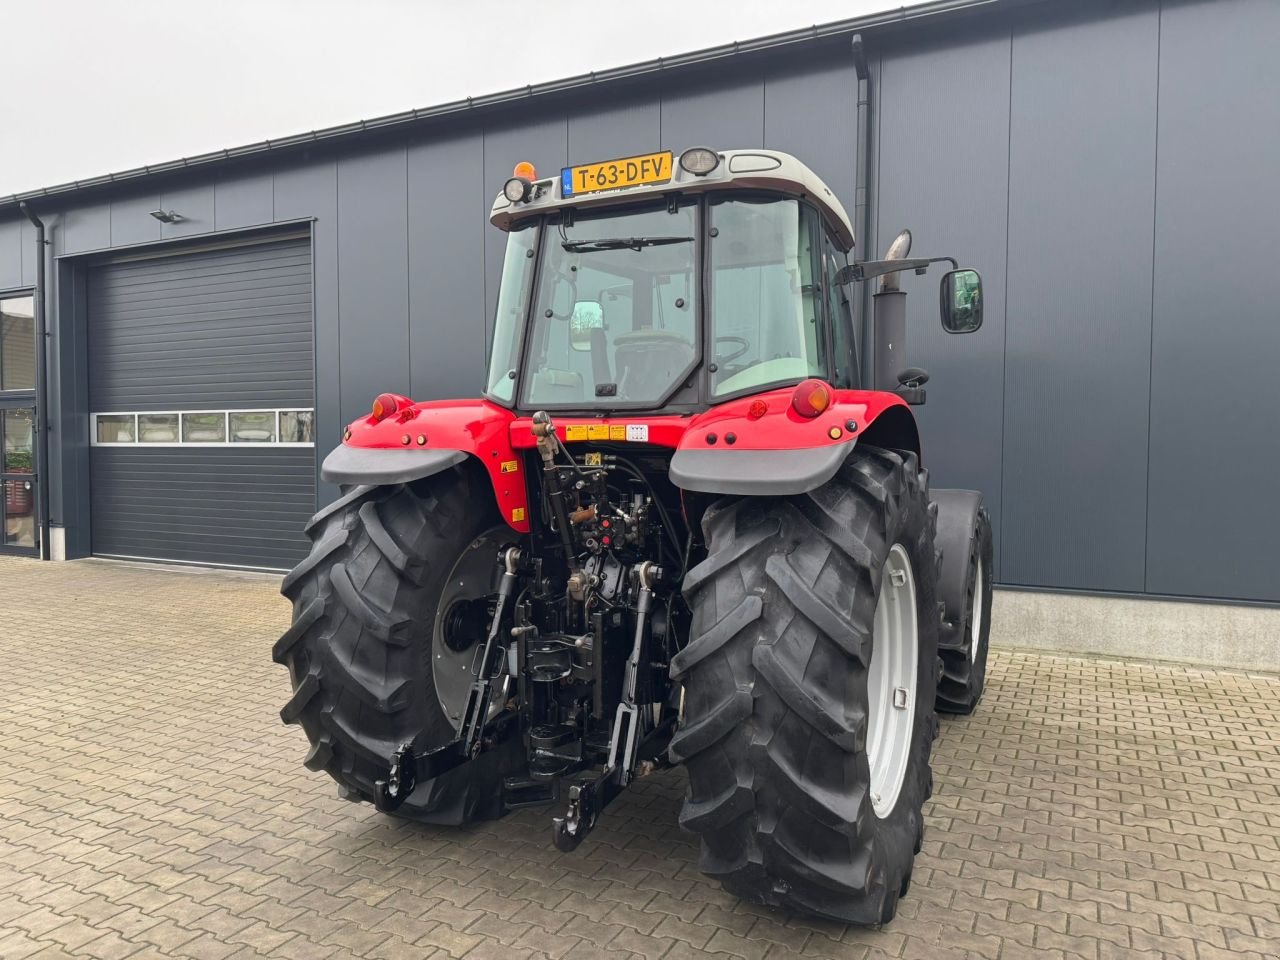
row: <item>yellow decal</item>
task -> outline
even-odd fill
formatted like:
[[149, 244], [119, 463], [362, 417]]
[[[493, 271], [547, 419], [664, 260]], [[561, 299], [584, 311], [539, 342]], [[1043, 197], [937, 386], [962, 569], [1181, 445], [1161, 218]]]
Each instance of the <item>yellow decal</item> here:
[[610, 425], [609, 432], [609, 439], [615, 441], [624, 441], [626, 438], [626, 426], [622, 424]]
[[584, 424], [570, 425], [566, 427], [565, 437], [567, 441], [580, 441], [588, 439], [588, 427]]
[[518, 471], [518, 460], [502, 461], [500, 467], [501, 474], [513, 473]]
[[513, 508], [511, 512], [511, 522], [523, 522], [526, 518], [526, 510], [523, 506], [518, 508]]
[[609, 439], [610, 427], [606, 424], [592, 424], [587, 427], [588, 440], [605, 440]]
[[598, 467], [602, 466], [602, 454], [599, 452], [589, 452], [585, 454], [585, 465], [589, 467]]

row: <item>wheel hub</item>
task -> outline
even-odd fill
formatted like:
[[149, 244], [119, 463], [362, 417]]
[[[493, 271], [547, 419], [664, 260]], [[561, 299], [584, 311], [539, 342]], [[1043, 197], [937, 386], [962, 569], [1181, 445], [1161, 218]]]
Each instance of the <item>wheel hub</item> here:
[[[459, 555], [443, 586], [434, 622], [430, 655], [433, 681], [440, 706], [454, 727], [460, 729], [473, 678], [472, 668], [478, 644], [484, 640], [490, 624], [490, 602], [497, 592], [500, 571], [496, 559], [502, 546], [511, 540], [510, 531], [504, 527], [495, 527], [476, 538]], [[499, 707], [504, 697], [495, 697]]]
[[910, 755], [913, 736], [918, 660], [918, 629], [915, 581], [910, 559], [904, 547], [896, 543], [891, 549], [883, 569], [881, 588], [875, 609], [871, 661], [868, 668], [868, 717], [867, 748], [872, 806], [877, 817], [886, 818], [895, 807], [904, 781]]
[[460, 653], [472, 649], [483, 637], [488, 628], [489, 604], [485, 596], [469, 599], [457, 599], [446, 610], [442, 627], [444, 644], [453, 652]]
[[971, 663], [976, 662], [978, 653], [983, 623], [984, 605], [984, 583], [985, 573], [983, 561], [979, 556], [976, 569], [974, 593], [972, 603], [971, 620], [970, 657]]

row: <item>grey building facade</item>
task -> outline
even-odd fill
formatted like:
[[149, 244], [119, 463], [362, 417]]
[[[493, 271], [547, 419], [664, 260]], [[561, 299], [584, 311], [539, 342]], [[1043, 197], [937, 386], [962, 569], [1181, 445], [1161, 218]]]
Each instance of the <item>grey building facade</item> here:
[[[937, 327], [936, 278], [909, 278], [909, 357], [932, 376], [919, 417], [933, 483], [984, 490], [996, 525], [998, 582], [1016, 588], [1280, 604], [1277, 414], [1280, 410], [1280, 318], [1260, 256], [1280, 217], [1280, 61], [1274, 55], [1280, 7], [1270, 0], [1144, 0], [1074, 3], [994, 1], [935, 4], [129, 173], [0, 200], [0, 301], [36, 319], [37, 235], [20, 202], [45, 225], [46, 472], [4, 472], [5, 484], [44, 484], [55, 556], [111, 555], [282, 569], [300, 555], [305, 517], [337, 493], [317, 477], [317, 462], [382, 390], [428, 399], [479, 392], [505, 236], [486, 223], [490, 203], [517, 160], [531, 160], [543, 176], [565, 165], [666, 148], [760, 146], [792, 152], [818, 171], [860, 222], [864, 199], [871, 233], [858, 237], [859, 256], [875, 256], [902, 226], [912, 229], [917, 255], [951, 254], [984, 273], [986, 326], [972, 337], [949, 337]], [[866, 183], [858, 183], [859, 85], [850, 39], [861, 34], [870, 70]], [[9, 549], [32, 548], [34, 527], [12, 497], [5, 529]], [[36, 411], [35, 383], [0, 389], [4, 410]], [[14, 438], [6, 449], [22, 452], [22, 415], [12, 415]]]

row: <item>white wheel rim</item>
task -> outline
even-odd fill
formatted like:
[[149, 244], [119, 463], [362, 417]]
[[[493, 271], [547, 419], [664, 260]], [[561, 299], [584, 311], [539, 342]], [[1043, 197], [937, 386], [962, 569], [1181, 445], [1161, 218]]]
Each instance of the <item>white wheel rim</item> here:
[[971, 620], [970, 659], [972, 663], [976, 662], [983, 623], [984, 605], [984, 567], [981, 557], [977, 563]]
[[871, 661], [868, 668], [868, 717], [867, 748], [872, 806], [877, 817], [885, 819], [894, 809], [903, 784], [911, 752], [918, 664], [918, 630], [915, 580], [910, 560], [903, 546], [894, 544], [883, 568], [881, 586], [874, 617]]

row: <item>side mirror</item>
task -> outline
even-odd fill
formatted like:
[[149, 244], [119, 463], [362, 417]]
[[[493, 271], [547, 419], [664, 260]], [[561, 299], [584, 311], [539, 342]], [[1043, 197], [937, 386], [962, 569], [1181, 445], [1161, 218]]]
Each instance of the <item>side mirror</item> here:
[[573, 349], [582, 352], [589, 352], [591, 348], [593, 331], [604, 327], [603, 308], [597, 300], [575, 301], [570, 320], [570, 342]]
[[958, 334], [975, 332], [981, 327], [983, 303], [982, 298], [981, 277], [975, 269], [957, 269], [949, 272], [943, 276], [940, 286], [940, 309], [943, 329], [949, 333]]

